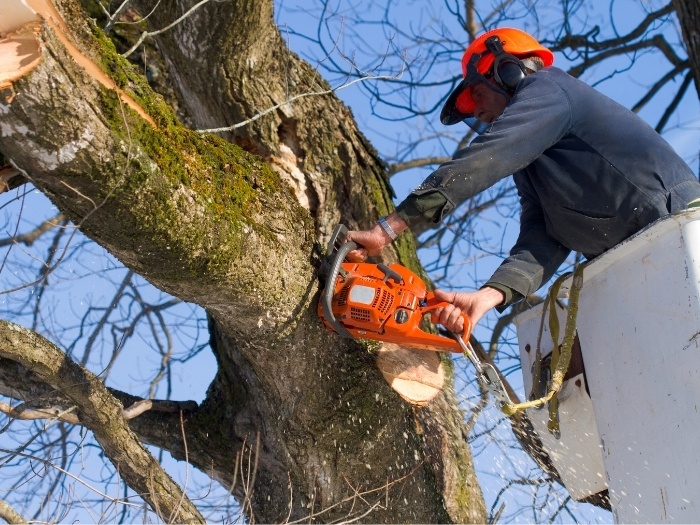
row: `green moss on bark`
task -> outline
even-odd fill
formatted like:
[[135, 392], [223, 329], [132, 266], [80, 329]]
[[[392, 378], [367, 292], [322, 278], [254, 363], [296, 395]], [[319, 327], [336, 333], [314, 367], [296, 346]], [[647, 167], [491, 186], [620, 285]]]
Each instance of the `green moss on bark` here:
[[160, 95], [153, 92], [144, 79], [114, 48], [98, 29], [94, 31], [101, 43], [102, 66], [124, 91], [140, 104], [155, 121], [155, 127], [126, 107], [115, 92], [104, 88], [101, 96], [102, 111], [114, 136], [122, 143], [127, 166], [118, 166], [115, 160], [110, 176], [106, 170], [101, 171], [101, 176], [112, 177], [105, 186], [113, 199], [125, 198], [134, 204], [129, 208], [122, 208], [121, 212], [129, 215], [137, 234], [146, 232], [151, 244], [147, 247], [155, 258], [162, 253], [172, 259], [172, 253], [182, 254], [183, 266], [192, 274], [235, 272], [231, 265], [242, 253], [245, 238], [253, 233], [272, 242], [277, 242], [267, 229], [260, 227], [257, 218], [273, 209], [284, 209], [285, 220], [304, 228], [311, 227], [309, 216], [299, 205], [285, 182], [261, 159], [218, 137], [193, 131], [182, 126]]

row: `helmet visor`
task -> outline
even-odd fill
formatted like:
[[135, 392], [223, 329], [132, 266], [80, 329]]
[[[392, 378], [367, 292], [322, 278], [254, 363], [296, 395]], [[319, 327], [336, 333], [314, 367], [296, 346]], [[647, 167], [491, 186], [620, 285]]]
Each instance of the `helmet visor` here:
[[[480, 73], [477, 67], [482, 55], [474, 53], [467, 64], [464, 78], [456, 88], [451, 93], [442, 109], [440, 117], [441, 122], [445, 125], [452, 125], [462, 121], [469, 119], [479, 122], [474, 116], [475, 103], [472, 97], [472, 88], [477, 84], [482, 82], [489, 85], [489, 82], [486, 76], [486, 72]], [[482, 68], [486, 67], [486, 71], [490, 70], [490, 67], [493, 61], [489, 61], [487, 65], [482, 63]], [[476, 130], [476, 128], [470, 124], [471, 128]]]

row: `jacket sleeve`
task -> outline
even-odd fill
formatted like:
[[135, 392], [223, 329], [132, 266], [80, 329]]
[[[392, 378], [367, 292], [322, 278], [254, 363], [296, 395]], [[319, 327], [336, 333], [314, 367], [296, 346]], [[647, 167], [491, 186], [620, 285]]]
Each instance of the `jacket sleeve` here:
[[554, 274], [570, 253], [570, 250], [553, 239], [547, 234], [543, 211], [535, 195], [530, 190], [526, 175], [521, 173], [516, 175], [521, 203], [521, 220], [519, 236], [509, 255], [502, 263], [485, 285], [493, 284], [504, 286], [515, 292], [507, 302], [512, 303], [534, 292], [551, 279]]
[[397, 212], [411, 226], [425, 221], [437, 223], [448, 213], [461, 203], [492, 186], [500, 180], [526, 167], [567, 133], [571, 125], [571, 108], [568, 98], [558, 84], [540, 72], [532, 75], [523, 80], [512, 100], [503, 113], [484, 135], [478, 137], [467, 147], [457, 152], [453, 159], [441, 165], [397, 207]]

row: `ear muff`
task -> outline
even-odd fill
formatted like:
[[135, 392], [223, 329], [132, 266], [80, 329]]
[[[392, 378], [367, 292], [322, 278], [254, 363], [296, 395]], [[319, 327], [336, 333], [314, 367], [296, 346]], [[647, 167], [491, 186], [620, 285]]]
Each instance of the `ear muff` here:
[[518, 85], [526, 76], [526, 69], [522, 61], [513, 55], [504, 51], [502, 45], [500, 38], [496, 35], [488, 38], [485, 42], [486, 47], [494, 55], [493, 72], [495, 80], [506, 89], [512, 92], [516, 89]]
[[509, 91], [514, 91], [518, 85], [526, 76], [525, 68], [520, 61], [516, 59], [518, 62], [507, 61], [503, 61], [499, 64], [495, 64], [494, 71], [494, 78]]

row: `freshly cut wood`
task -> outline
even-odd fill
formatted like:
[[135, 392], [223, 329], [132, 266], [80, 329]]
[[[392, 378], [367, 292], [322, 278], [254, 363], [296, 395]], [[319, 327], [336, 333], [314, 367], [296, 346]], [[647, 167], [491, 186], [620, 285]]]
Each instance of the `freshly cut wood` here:
[[31, 21], [19, 29], [9, 33], [4, 33], [0, 41], [0, 89], [5, 90], [15, 81], [34, 69], [41, 60], [40, 45], [36, 35], [40, 24], [36, 21]]
[[390, 343], [384, 343], [378, 351], [376, 359], [376, 365], [389, 385], [405, 400], [417, 406], [424, 406], [440, 392], [444, 385], [444, 367], [439, 353], [405, 347]]
[[[9, 90], [3, 94], [4, 103], [9, 103], [14, 95], [10, 88], [13, 82], [32, 71], [41, 60], [41, 47], [39, 33], [42, 21], [49, 25], [74, 60], [96, 81], [118, 93], [121, 100], [155, 127], [155, 122], [137, 102], [116, 85], [114, 81], [89, 58], [82, 53], [69, 37], [70, 31], [61, 16], [49, 0], [6, 0], [3, 4], [3, 20], [0, 25], [0, 90]], [[9, 15], [5, 19], [5, 9]]]
[[0, 18], [0, 36], [4, 37], [31, 22], [35, 22], [39, 19], [34, 10], [23, 0], [14, 0], [10, 1], [4, 1], [2, 5], [2, 18]]

